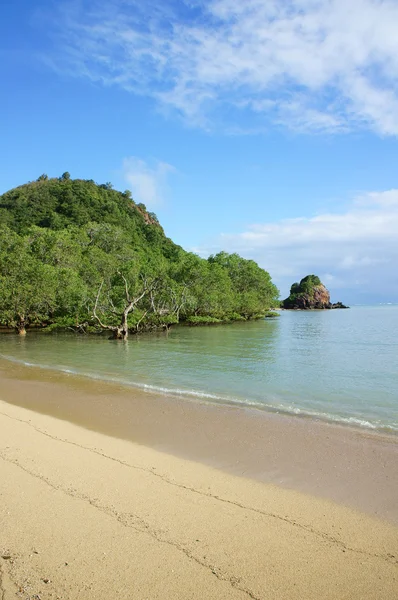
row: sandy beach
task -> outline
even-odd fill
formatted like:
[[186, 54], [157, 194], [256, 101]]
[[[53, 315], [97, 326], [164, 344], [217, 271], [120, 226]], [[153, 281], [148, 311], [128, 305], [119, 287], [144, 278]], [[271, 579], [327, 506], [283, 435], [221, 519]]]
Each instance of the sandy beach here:
[[[203, 436], [190, 446], [183, 435], [179, 443], [156, 449], [147, 423], [139, 411], [139, 400], [131, 406], [137, 420], [129, 435], [114, 422], [107, 423], [115, 435], [106, 435], [107, 417], [100, 409], [112, 399], [115, 414], [121, 408], [126, 391], [110, 396], [110, 388], [101, 394], [94, 384], [63, 380], [48, 381], [49, 375], [2, 372], [0, 397], [10, 402], [0, 402], [0, 547], [1, 599], [157, 599], [340, 599], [395, 600], [398, 592], [398, 532], [393, 491], [397, 491], [396, 467], [397, 447], [393, 440], [331, 426], [322, 430], [327, 453], [334, 449], [329, 480], [315, 460], [301, 470], [297, 482], [290, 475], [278, 486], [264, 467], [271, 460], [263, 429], [263, 467], [255, 469], [253, 461], [258, 460], [259, 421], [251, 412], [243, 422], [241, 436], [248, 444], [241, 446], [242, 460], [235, 466], [225, 460], [226, 439], [214, 445], [212, 430], [197, 424]], [[282, 421], [268, 421], [267, 431], [280, 437], [279, 426], [285, 429], [284, 441], [296, 431], [297, 438], [304, 433], [300, 426], [316, 432], [308, 439], [314, 453], [322, 447], [320, 430], [304, 420]], [[160, 446], [167, 446], [161, 426], [153, 420], [156, 413], [169, 429], [172, 418], [181, 427], [175, 414], [161, 398], [159, 404], [146, 402], [153, 422], [152, 436], [159, 435]], [[91, 430], [72, 400], [91, 397], [99, 402]], [[351, 490], [340, 503], [335, 500], [350, 477], [356, 482], [358, 511], [350, 505]], [[280, 442], [270, 470], [280, 480], [287, 459]], [[172, 404], [189, 418], [200, 418], [197, 405], [183, 407]], [[233, 410], [223, 429], [234, 436], [233, 422], [241, 413]], [[302, 491], [306, 478], [309, 487], [327, 488], [323, 495]], [[335, 451], [338, 439], [342, 440], [345, 460]], [[26, 404], [34, 405], [40, 396], [43, 404], [30, 411]], [[201, 408], [207, 419], [212, 408]], [[373, 477], [364, 475], [374, 469]], [[188, 452], [182, 456], [184, 443]], [[64, 403], [70, 397], [69, 409]]]

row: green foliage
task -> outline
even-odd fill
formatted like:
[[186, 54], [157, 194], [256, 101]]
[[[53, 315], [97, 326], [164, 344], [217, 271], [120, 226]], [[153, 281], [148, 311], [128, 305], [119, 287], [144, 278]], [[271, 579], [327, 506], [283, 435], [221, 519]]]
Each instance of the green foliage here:
[[314, 275], [308, 275], [301, 280], [299, 286], [299, 293], [306, 293], [310, 295], [313, 295], [314, 289], [317, 285], [318, 286], [322, 285], [320, 280], [318, 276]]
[[190, 316], [187, 320], [187, 322], [193, 325], [218, 324], [217, 323], [222, 323], [222, 320], [208, 315], [203, 315], [205, 316]]
[[279, 317], [280, 315], [278, 312], [274, 311], [267, 311], [264, 316], [266, 318], [272, 318]]
[[151, 220], [152, 221], [158, 224], [159, 224], [159, 221], [157, 215], [153, 212], [148, 212], [148, 215]]
[[226, 319], [226, 320], [231, 322], [240, 321], [245, 321], [246, 319], [244, 316], [239, 314], [239, 313], [234, 312], [232, 313], [227, 314]]
[[[145, 218], [146, 209], [139, 210], [130, 197], [118, 191], [111, 189], [107, 185], [97, 186], [93, 180], [72, 180], [67, 172], [59, 179], [55, 178], [29, 183], [9, 191], [0, 196], [0, 221], [19, 233], [24, 233], [33, 225], [58, 230], [74, 225], [81, 227], [91, 222], [113, 224], [129, 232], [132, 240], [139, 244], [145, 244], [145, 231], [146, 227]], [[163, 231], [159, 225], [160, 231], [164, 239]]]
[[0, 232], [0, 308], [1, 322], [6, 325], [23, 331], [27, 324], [35, 324], [40, 323], [57, 310], [60, 295], [68, 284], [65, 280], [65, 274], [63, 269], [57, 269], [37, 259], [32, 252], [28, 238], [22, 238], [7, 228], [3, 227]]
[[41, 175], [38, 180], [11, 190], [0, 197], [0, 324], [18, 328], [25, 325], [40, 324], [50, 330], [61, 327], [84, 331], [107, 328], [113, 330], [165, 328], [182, 321], [192, 324], [216, 323], [259, 318], [278, 303], [278, 292], [269, 275], [253, 261], [222, 252], [206, 260], [185, 251], [166, 237], [154, 213], [148, 213], [145, 205], [132, 202], [130, 192], [117, 192], [110, 183], [98, 185], [92, 180], [72, 180], [66, 171], [59, 179]]
[[235, 311], [247, 318], [253, 318], [256, 314], [261, 313], [269, 307], [276, 306], [278, 302], [279, 292], [275, 285], [272, 282], [269, 273], [260, 268], [255, 261], [245, 259], [236, 254], [228, 254], [225, 252], [221, 252], [214, 256], [210, 256], [208, 260], [211, 265], [217, 265], [225, 271], [230, 281], [231, 289], [230, 291], [231, 299]]

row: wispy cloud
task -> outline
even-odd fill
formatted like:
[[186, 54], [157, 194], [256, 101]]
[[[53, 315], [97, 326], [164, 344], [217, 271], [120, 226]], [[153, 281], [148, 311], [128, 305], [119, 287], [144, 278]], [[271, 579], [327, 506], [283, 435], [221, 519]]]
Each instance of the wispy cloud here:
[[[176, 3], [134, 0], [66, 0], [62, 4], [58, 33], [59, 53], [55, 62], [56, 68], [109, 85], [117, 85], [134, 93], [154, 97], [162, 109], [176, 111], [192, 124], [205, 127], [219, 125], [244, 130], [247, 124], [251, 130], [275, 124], [304, 131], [341, 132], [365, 126], [383, 135], [398, 135], [398, 37], [395, 32], [398, 21], [398, 3], [394, 0], [250, 0], [241, 3], [234, 0], [182, 0]], [[229, 123], [225, 115], [233, 113]]]
[[132, 192], [135, 201], [144, 203], [149, 208], [155, 208], [163, 203], [167, 189], [167, 176], [175, 170], [173, 166], [164, 162], [155, 161], [152, 167], [143, 160], [136, 157], [129, 157], [123, 160], [123, 176]]
[[361, 292], [376, 293], [387, 298], [398, 300], [398, 278], [396, 266], [398, 262], [398, 189], [388, 191], [367, 193], [355, 198], [346, 212], [335, 214], [323, 214], [295, 219], [282, 220], [274, 223], [255, 224], [236, 235], [222, 234], [212, 247], [200, 249], [202, 254], [214, 253], [222, 249], [239, 252], [243, 255], [257, 260], [261, 266], [268, 269], [285, 294], [293, 282], [310, 273], [315, 272], [337, 292], [341, 287], [351, 291], [350, 295]]

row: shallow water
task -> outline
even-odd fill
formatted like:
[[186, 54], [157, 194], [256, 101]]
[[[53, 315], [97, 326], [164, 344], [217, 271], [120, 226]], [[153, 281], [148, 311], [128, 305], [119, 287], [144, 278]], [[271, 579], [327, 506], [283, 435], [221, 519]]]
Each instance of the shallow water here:
[[398, 431], [398, 306], [356, 307], [349, 310], [317, 311], [284, 311], [275, 319], [224, 326], [190, 328], [176, 327], [167, 334], [131, 336], [127, 343], [110, 341], [106, 338], [60, 334], [47, 335], [30, 331], [25, 339], [12, 334], [0, 335], [0, 357], [19, 362], [127, 384], [153, 391], [205, 401], [244, 404], [277, 411], [308, 415], [370, 428], [379, 428]]

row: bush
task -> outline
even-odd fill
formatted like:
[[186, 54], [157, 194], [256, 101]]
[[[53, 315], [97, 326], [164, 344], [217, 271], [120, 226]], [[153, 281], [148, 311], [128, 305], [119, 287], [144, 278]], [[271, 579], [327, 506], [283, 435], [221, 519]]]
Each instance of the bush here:
[[190, 316], [187, 320], [186, 322], [192, 324], [192, 325], [209, 324], [222, 323], [222, 320], [214, 317], [208, 316]]
[[242, 315], [239, 314], [239, 313], [233, 312], [235, 313], [228, 314], [226, 318], [226, 320], [231, 321], [244, 321], [247, 319]]

